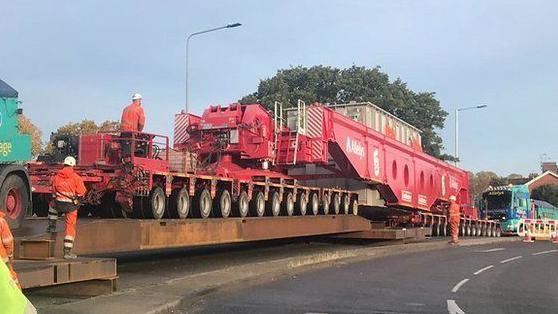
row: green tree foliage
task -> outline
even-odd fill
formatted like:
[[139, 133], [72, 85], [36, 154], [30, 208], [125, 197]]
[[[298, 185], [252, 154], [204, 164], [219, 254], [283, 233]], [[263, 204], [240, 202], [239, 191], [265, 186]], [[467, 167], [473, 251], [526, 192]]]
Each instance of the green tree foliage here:
[[34, 124], [30, 120], [30, 119], [23, 115], [18, 115], [18, 128], [20, 133], [25, 134], [29, 134], [31, 137], [32, 152], [32, 156], [37, 156], [41, 152], [42, 148], [42, 131]]
[[380, 71], [380, 67], [370, 68], [353, 66], [345, 69], [324, 66], [296, 67], [288, 69], [281, 69], [271, 78], [260, 81], [257, 91], [242, 98], [239, 102], [244, 104], [251, 103], [259, 103], [271, 109], [275, 101], [282, 102], [285, 107], [295, 105], [299, 98], [308, 104], [313, 102], [328, 103], [341, 103], [369, 101], [422, 130], [422, 144], [425, 152], [436, 157], [447, 160], [454, 160], [453, 156], [441, 153], [443, 146], [441, 137], [437, 134], [437, 130], [443, 127], [447, 113], [441, 107], [433, 92], [415, 92], [408, 88], [407, 84], [398, 78], [391, 83], [388, 75]]
[[548, 202], [554, 206], [558, 206], [558, 186], [556, 185], [543, 185], [539, 187], [538, 187], [532, 191], [531, 196], [531, 198]]

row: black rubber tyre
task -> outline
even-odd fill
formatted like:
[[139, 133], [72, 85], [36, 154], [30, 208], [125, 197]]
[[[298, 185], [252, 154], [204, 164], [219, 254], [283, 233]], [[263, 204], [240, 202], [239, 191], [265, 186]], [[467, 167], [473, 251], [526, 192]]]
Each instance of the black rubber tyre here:
[[444, 224], [442, 224], [441, 235], [445, 237], [446, 236], [448, 235], [448, 224], [446, 223]]
[[311, 193], [310, 196], [309, 200], [310, 210], [313, 215], [318, 215], [319, 211], [319, 197], [317, 193]]
[[266, 209], [267, 215], [272, 216], [279, 216], [279, 215], [281, 211], [281, 203], [279, 195], [279, 193], [275, 191], [270, 193], [272, 194], [271, 195], [266, 203]]
[[210, 217], [212, 210], [212, 203], [213, 201], [211, 197], [211, 194], [208, 189], [201, 189], [203, 190], [199, 191], [194, 200], [195, 201], [192, 210], [195, 210], [196, 216], [202, 218], [206, 219], [206, 218]]
[[250, 207], [251, 213], [253, 216], [262, 217], [265, 215], [265, 201], [263, 192], [259, 191], [257, 191], [253, 197], [250, 203]]
[[282, 210], [283, 215], [290, 216], [292, 216], [294, 214], [295, 202], [292, 192], [288, 192], [284, 197], [283, 199]]
[[356, 216], [357, 214], [358, 216], [358, 206], [359, 208], [358, 201], [356, 199], [352, 199], [350, 209], [351, 207], [352, 214]]
[[[144, 208], [144, 215], [149, 218], [160, 219], [164, 217], [166, 210], [166, 197], [165, 193], [161, 187], [154, 187], [151, 192], [147, 200], [146, 208]], [[112, 215], [116, 216], [116, 209]]]
[[229, 217], [231, 213], [232, 201], [230, 193], [228, 190], [224, 189], [217, 194], [216, 201], [213, 205], [213, 212], [215, 217], [229, 218], [227, 217]]
[[323, 195], [322, 204], [322, 212], [324, 215], [328, 215], [329, 214], [330, 204], [330, 196], [329, 194], [325, 194]]
[[19, 227], [24, 218], [29, 205], [29, 188], [20, 176], [13, 174], [7, 176], [0, 189], [0, 209], [6, 213], [6, 219], [10, 228], [14, 229]]
[[299, 193], [298, 197], [297, 198], [296, 206], [297, 214], [302, 215], [300, 216], [305, 216], [307, 212], [308, 202], [308, 198], [306, 193]]
[[248, 216], [249, 210], [249, 202], [248, 195], [246, 191], [242, 191], [239, 195], [238, 199], [235, 203], [234, 210], [234, 215], [243, 218], [247, 216]]
[[342, 206], [343, 212], [345, 215], [349, 214], [350, 204], [350, 200], [348, 195], [343, 195], [342, 200]]
[[190, 199], [188, 189], [184, 188], [178, 188], [173, 190], [170, 197], [169, 202], [169, 210], [168, 212], [171, 218], [185, 219], [188, 217], [190, 210]]
[[340, 213], [341, 202], [341, 198], [339, 194], [338, 193], [334, 193], [332, 201], [333, 213], [337, 215]]

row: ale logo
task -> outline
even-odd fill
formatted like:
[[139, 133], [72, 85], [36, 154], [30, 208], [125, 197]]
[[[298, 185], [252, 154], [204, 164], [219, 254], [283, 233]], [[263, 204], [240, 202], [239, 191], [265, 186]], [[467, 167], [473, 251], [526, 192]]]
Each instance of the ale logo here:
[[360, 157], [361, 159], [364, 158], [365, 152], [364, 147], [359, 141], [352, 139], [348, 135], [346, 143], [346, 148], [347, 152], [352, 153]]

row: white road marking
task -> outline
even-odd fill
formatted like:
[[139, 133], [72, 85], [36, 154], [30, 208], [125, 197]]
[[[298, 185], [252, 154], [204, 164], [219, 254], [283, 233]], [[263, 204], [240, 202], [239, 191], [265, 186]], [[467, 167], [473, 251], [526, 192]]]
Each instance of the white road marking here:
[[454, 286], [451, 291], [455, 293], [456, 292], [457, 292], [462, 285], [469, 281], [469, 279], [465, 278], [467, 279], [464, 279]]
[[485, 271], [494, 267], [493, 265], [489, 265], [489, 266], [483, 268], [475, 272], [474, 275], [477, 275]]
[[481, 251], [479, 252], [487, 253], [499, 251], [502, 251], [506, 249], [504, 248], [492, 248], [494, 249], [490, 249]]
[[512, 261], [519, 259], [520, 259], [524, 256], [517, 256], [515, 257], [514, 257], [500, 261], [501, 265], [502, 264]]
[[447, 300], [447, 307], [449, 314], [465, 314], [459, 307], [454, 300]]
[[532, 253], [533, 257], [534, 256], [545, 254], [551, 253], [558, 252], [558, 249], [553, 249], [555, 250], [541, 251], [543, 252]]

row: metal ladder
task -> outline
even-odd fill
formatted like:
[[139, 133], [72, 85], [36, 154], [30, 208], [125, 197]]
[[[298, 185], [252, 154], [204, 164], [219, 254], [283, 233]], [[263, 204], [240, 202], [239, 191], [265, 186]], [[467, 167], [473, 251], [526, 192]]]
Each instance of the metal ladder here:
[[[287, 126], [286, 119], [284, 116], [283, 104], [281, 102], [275, 101], [274, 106], [274, 149], [275, 157], [273, 163], [276, 164], [281, 152], [281, 149], [285, 149], [284, 164], [296, 165], [297, 159], [297, 154], [299, 146], [299, 134], [305, 135], [306, 133], [307, 120], [306, 105], [302, 100], [298, 100], [296, 110], [297, 110], [296, 121], [296, 130], [289, 130], [289, 135], [286, 140], [282, 136], [284, 131], [284, 127]], [[290, 152], [293, 151], [292, 162], [289, 162]], [[294, 143], [292, 139], [292, 132], [295, 132]], [[287, 142], [286, 146], [280, 144], [284, 141]]]

